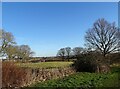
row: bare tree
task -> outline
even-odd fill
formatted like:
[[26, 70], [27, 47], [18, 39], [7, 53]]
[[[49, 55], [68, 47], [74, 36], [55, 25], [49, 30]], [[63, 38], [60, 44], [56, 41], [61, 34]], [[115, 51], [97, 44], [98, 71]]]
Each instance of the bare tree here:
[[65, 55], [65, 48], [62, 48], [58, 51], [57, 56], [63, 57], [61, 58], [64, 59]]
[[115, 23], [110, 23], [103, 19], [98, 19], [94, 24], [92, 28], [87, 31], [85, 37], [87, 44], [88, 45], [93, 49], [97, 49], [101, 52], [104, 57], [108, 54], [112, 52], [116, 52], [120, 46], [119, 45], [118, 43], [120, 42], [120, 39], [118, 39], [118, 29], [115, 25]]
[[18, 47], [18, 56], [17, 54], [18, 58], [22, 59], [26, 59], [24, 60], [29, 59], [29, 57], [30, 57], [35, 53], [33, 52], [32, 52], [30, 47], [27, 45], [22, 45]]
[[72, 50], [74, 55], [77, 57], [83, 52], [83, 48], [81, 47], [74, 47], [76, 48], [72, 48], [74, 49]]
[[118, 40], [118, 44], [119, 48], [118, 46], [118, 52], [120, 52], [120, 29], [119, 27], [117, 35]]
[[66, 47], [65, 50], [67, 58], [69, 59], [71, 52], [71, 47]]

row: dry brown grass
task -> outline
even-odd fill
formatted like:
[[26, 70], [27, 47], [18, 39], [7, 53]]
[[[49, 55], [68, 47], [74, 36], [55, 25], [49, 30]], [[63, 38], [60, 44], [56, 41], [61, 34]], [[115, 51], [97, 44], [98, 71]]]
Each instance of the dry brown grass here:
[[16, 66], [14, 62], [3, 62], [2, 65], [2, 87], [18, 87], [22, 85], [23, 83], [24, 78], [25, 80], [26, 75], [25, 70], [21, 68]]

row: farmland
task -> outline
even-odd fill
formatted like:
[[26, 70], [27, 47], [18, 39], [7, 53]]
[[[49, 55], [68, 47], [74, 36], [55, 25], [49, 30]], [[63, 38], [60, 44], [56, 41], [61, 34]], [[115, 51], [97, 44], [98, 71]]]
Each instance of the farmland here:
[[[37, 74], [39, 74], [39, 76], [44, 76], [42, 80], [45, 78], [47, 79], [48, 77], [48, 75], [50, 79], [43, 81], [38, 81], [34, 82], [29, 85], [27, 85], [27, 89], [29, 87], [36, 87], [47, 88], [47, 89], [52, 87], [52, 89], [58, 87], [62, 89], [63, 87], [68, 89], [72, 87], [72, 88], [81, 87], [87, 89], [85, 88], [97, 87], [95, 88], [104, 87], [120, 87], [119, 85], [120, 79], [119, 74], [120, 76], [120, 64], [116, 64], [110, 65], [111, 67], [111, 71], [108, 73], [98, 73], [82, 72], [75, 72], [70, 74], [69, 75], [70, 71], [67, 75], [59, 77], [59, 75], [57, 74], [61, 73], [61, 74], [63, 73], [65, 74], [67, 70], [63, 70], [65, 69], [63, 68], [72, 67], [73, 62], [41, 62], [37, 63], [16, 63], [14, 64], [18, 66], [18, 68], [22, 68], [22, 69], [26, 68], [30, 69], [35, 70], [34, 73], [32, 74], [33, 75], [29, 74], [30, 70], [28, 73], [28, 75], [32, 75], [30, 76], [29, 79], [34, 76], [35, 73], [36, 77], [36, 79], [39, 78]], [[9, 63], [5, 66], [2, 67], [8, 68], [10, 71], [8, 71], [3, 70], [4, 72], [4, 77], [5, 79], [7, 77], [8, 80], [5, 82], [7, 83], [11, 82], [8, 77], [8, 75], [5, 74], [8, 73], [10, 78], [12, 76], [13, 80], [14, 79], [13, 83], [17, 81], [16, 79], [20, 79], [19, 80], [23, 78], [26, 79], [27, 76], [23, 74], [24, 70], [18, 69], [16, 69], [16, 67]], [[52, 71], [55, 67], [56, 70], [58, 68], [58, 71], [54, 71], [48, 72], [51, 74], [49, 75], [46, 74], [49, 73], [44, 71], [48, 71], [46, 69], [50, 69], [49, 71], [52, 69]], [[41, 71], [41, 73], [39, 70], [39, 73], [35, 72], [36, 71], [40, 69], [45, 69]], [[63, 71], [62, 73], [60, 72], [59, 71], [60, 69], [64, 69], [61, 71]], [[54, 78], [50, 78], [51, 76], [52, 74]], [[16, 72], [16, 76], [13, 76], [15, 74]], [[5, 75], [7, 76], [5, 78]], [[13, 72], [9, 72], [11, 71], [12, 71]], [[26, 89], [26, 87], [24, 88]], [[19, 70], [21, 71], [18, 71]], [[55, 73], [52, 73], [53, 72]], [[33, 78], [34, 79], [35, 77]], [[22, 83], [22, 80], [21, 81]]]
[[61, 68], [72, 66], [70, 65], [74, 63], [72, 62], [41, 62], [39, 63], [18, 63], [17, 65], [21, 67], [34, 68], [47, 68], [45, 69], [54, 68], [58, 68], [61, 67], [59, 68], [63, 67]]

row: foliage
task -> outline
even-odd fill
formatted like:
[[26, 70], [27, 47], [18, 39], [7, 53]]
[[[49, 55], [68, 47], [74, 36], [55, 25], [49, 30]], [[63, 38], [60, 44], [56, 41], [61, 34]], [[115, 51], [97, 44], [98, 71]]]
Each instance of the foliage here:
[[120, 52], [118, 53], [112, 53], [108, 55], [106, 56], [108, 57], [106, 57], [110, 64], [119, 63], [120, 63]]
[[17, 56], [17, 52], [18, 52], [17, 46], [9, 45], [6, 49], [6, 53], [9, 59], [13, 59]]
[[75, 66], [76, 71], [83, 72], [95, 72], [96, 69], [95, 69], [97, 66], [97, 64], [94, 58], [93, 58], [91, 54], [85, 53], [87, 54], [83, 54], [74, 62], [73, 66]]
[[64, 68], [65, 67], [70, 67], [68, 66], [72, 65], [73, 62], [41, 62], [39, 63], [18, 63], [17, 65], [21, 67], [35, 68], [56, 68], [60, 67]]
[[14, 42], [14, 37], [12, 33], [4, 31], [3, 29], [1, 30], [0, 28], [0, 33], [2, 33], [2, 37], [0, 37], [0, 44], [1, 42], [0, 49], [0, 55], [2, 56], [6, 56], [7, 55], [6, 51], [7, 52], [8, 45], [9, 46], [16, 44], [15, 40]]

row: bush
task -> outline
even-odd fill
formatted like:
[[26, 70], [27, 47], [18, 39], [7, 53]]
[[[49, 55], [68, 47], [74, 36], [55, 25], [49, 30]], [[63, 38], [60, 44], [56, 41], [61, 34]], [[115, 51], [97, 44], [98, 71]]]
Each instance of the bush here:
[[110, 71], [110, 68], [108, 64], [104, 61], [105, 59], [100, 55], [95, 54], [91, 53], [87, 53], [89, 54], [84, 54], [75, 61], [74, 64], [75, 68], [77, 72], [94, 72], [101, 73], [105, 73]]
[[106, 56], [108, 57], [106, 58], [109, 62], [110, 64], [119, 63], [120, 63], [120, 53], [112, 53]]
[[11, 88], [16, 87], [20, 87], [23, 83], [24, 80], [26, 76], [25, 70], [21, 68], [16, 66], [14, 62], [3, 62], [2, 65], [2, 85], [3, 89], [5, 87], [13, 87]]
[[74, 63], [74, 66], [77, 72], [95, 72], [96, 69], [95, 69], [97, 65], [96, 65], [94, 60], [89, 57], [89, 55], [83, 55], [83, 56], [78, 58]]

